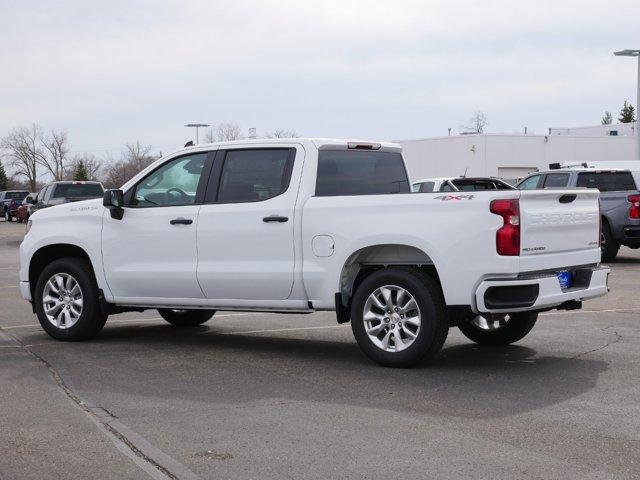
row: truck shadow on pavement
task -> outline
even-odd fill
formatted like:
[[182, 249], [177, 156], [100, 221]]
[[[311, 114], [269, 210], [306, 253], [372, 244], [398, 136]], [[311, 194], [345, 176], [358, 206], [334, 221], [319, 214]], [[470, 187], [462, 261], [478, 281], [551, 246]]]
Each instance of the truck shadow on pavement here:
[[497, 349], [449, 341], [437, 362], [411, 369], [393, 369], [377, 366], [364, 357], [353, 340], [341, 333], [330, 340], [261, 335], [231, 334], [207, 326], [185, 331], [162, 325], [147, 326], [120, 326], [107, 328], [92, 342], [63, 344], [53, 348], [45, 346], [32, 348], [61, 370], [64, 376], [97, 404], [103, 392], [116, 392], [178, 403], [182, 401], [240, 405], [277, 399], [285, 402], [312, 401], [469, 418], [500, 418], [545, 408], [581, 395], [594, 387], [600, 374], [609, 368], [605, 362], [583, 358], [561, 357], [538, 352], [529, 346], [517, 345]]

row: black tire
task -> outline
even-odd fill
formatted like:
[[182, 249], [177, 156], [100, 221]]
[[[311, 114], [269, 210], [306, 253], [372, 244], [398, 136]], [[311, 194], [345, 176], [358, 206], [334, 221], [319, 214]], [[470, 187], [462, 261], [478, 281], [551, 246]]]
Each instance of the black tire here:
[[[354, 336], [361, 350], [372, 360], [381, 365], [389, 367], [411, 367], [423, 360], [428, 361], [435, 359], [442, 347], [448, 334], [449, 326], [445, 313], [444, 302], [440, 289], [431, 276], [413, 268], [398, 268], [381, 269], [368, 276], [359, 286], [354, 295], [351, 308], [351, 325]], [[410, 345], [403, 350], [396, 352], [389, 352], [374, 344], [367, 333], [363, 316], [366, 301], [377, 289], [386, 285], [394, 285], [406, 290], [416, 301], [420, 310], [421, 323], [417, 332], [417, 336]]]
[[[84, 258], [70, 257], [55, 260], [45, 267], [37, 281], [34, 293], [34, 299], [37, 316], [42, 328], [53, 338], [64, 341], [79, 341], [89, 339], [98, 334], [107, 320], [107, 316], [103, 311], [100, 304], [97, 285], [90, 262]], [[81, 289], [83, 303], [81, 313], [77, 321], [73, 326], [64, 329], [56, 326], [50, 321], [45, 313], [43, 303], [43, 292], [46, 284], [51, 277], [59, 273], [64, 273], [72, 276], [77, 282]]]
[[7, 209], [6, 211], [5, 209], [5, 220], [6, 222], [10, 222], [12, 221], [12, 217]]
[[478, 327], [470, 320], [461, 321], [458, 326], [462, 333], [469, 339], [479, 344], [494, 346], [503, 346], [517, 342], [526, 336], [533, 328], [537, 320], [538, 312], [521, 312], [508, 315], [511, 316], [506, 324], [500, 328], [495, 330], [484, 330]]
[[601, 261], [605, 262], [609, 262], [613, 261], [616, 257], [620, 248], [620, 243], [616, 242], [613, 237], [609, 224], [604, 219], [602, 223], [601, 246]]
[[212, 318], [215, 313], [215, 310], [192, 310], [170, 309], [158, 309], [158, 312], [167, 322], [176, 327], [194, 327], [203, 324]]

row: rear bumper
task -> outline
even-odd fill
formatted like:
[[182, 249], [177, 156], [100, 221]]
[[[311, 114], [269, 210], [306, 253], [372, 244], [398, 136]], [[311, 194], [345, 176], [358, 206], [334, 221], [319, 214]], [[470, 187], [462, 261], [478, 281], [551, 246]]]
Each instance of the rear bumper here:
[[505, 279], [488, 279], [481, 282], [476, 291], [476, 308], [479, 313], [503, 313], [549, 309], [557, 307], [566, 302], [587, 300], [608, 294], [608, 288], [607, 284], [610, 271], [608, 267], [599, 266], [576, 269], [577, 276], [574, 288], [562, 289], [555, 272], [548, 272], [521, 276], [517, 278]]
[[640, 226], [626, 226], [623, 230], [623, 238], [622, 240], [625, 245], [640, 245]]

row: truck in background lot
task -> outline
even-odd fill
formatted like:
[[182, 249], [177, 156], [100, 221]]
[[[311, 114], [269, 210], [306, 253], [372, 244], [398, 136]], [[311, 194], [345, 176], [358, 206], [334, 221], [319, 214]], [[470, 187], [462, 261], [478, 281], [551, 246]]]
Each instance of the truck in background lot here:
[[[615, 163], [611, 162], [609, 167], [602, 162], [596, 164], [587, 164], [571, 165], [563, 167], [558, 164], [552, 164], [553, 169], [529, 175], [518, 184], [517, 188], [524, 190], [582, 187], [600, 190], [601, 225], [601, 242], [602, 260], [607, 262], [615, 259], [621, 245], [636, 249], [640, 247], [640, 192], [638, 187], [640, 183], [640, 168], [636, 170], [615, 168]], [[629, 165], [634, 162], [624, 162]]]
[[9, 190], [0, 192], [0, 215], [8, 222], [12, 221], [13, 218], [16, 218], [19, 205], [21, 204], [23, 200], [29, 193], [28, 191], [20, 190]]
[[310, 313], [321, 310], [335, 311], [339, 323], [350, 322], [356, 341], [366, 356], [385, 366], [408, 366], [437, 356], [451, 326], [457, 326], [470, 340], [487, 345], [505, 345], [522, 339], [533, 328], [540, 310], [581, 308], [581, 301], [606, 294], [609, 269], [600, 265], [598, 190], [588, 189], [553, 191], [488, 190], [459, 193], [412, 193], [399, 144], [320, 139], [275, 139], [219, 143], [186, 148], [160, 159], [117, 190], [106, 191], [103, 199], [61, 205], [34, 212], [28, 224], [28, 231], [20, 247], [20, 292], [31, 303], [44, 330], [58, 340], [83, 340], [100, 332], [109, 314], [132, 310], [157, 309], [162, 317], [177, 327], [202, 325], [218, 310]]
[[421, 193], [442, 192], [465, 191], [502, 190], [511, 190], [516, 188], [503, 180], [492, 177], [446, 177], [444, 178], [430, 178], [414, 181], [412, 185], [412, 191]]
[[98, 198], [102, 198], [104, 192], [104, 188], [100, 182], [94, 181], [56, 181], [48, 184], [43, 187], [33, 199], [30, 211], [31, 214], [40, 209], [62, 204]]

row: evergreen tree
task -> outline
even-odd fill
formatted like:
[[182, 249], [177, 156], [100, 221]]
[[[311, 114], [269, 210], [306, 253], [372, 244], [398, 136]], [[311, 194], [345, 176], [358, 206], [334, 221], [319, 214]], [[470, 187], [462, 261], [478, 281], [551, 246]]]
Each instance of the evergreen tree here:
[[0, 162], [0, 191], [9, 189], [8, 188], [8, 186], [9, 180], [6, 174], [6, 172], [3, 166], [1, 160]]
[[73, 179], [75, 181], [85, 181], [90, 180], [89, 175], [89, 173], [83, 161], [79, 160], [75, 167]]
[[605, 111], [604, 115], [601, 120], [602, 125], [611, 125], [613, 120], [612, 115], [610, 111]]
[[633, 105], [629, 103], [626, 99], [623, 106], [621, 110], [619, 119], [618, 119], [620, 123], [631, 123], [636, 121], [635, 113], [635, 109]]

